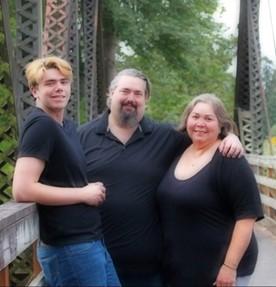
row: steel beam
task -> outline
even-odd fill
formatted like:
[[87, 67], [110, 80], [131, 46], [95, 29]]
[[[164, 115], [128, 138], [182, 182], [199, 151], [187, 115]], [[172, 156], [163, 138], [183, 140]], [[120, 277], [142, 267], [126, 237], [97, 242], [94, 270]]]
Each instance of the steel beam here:
[[66, 114], [69, 117], [73, 119], [78, 123], [79, 121], [79, 47], [78, 24], [78, 0], [47, 0], [46, 6], [45, 21], [43, 37], [43, 55], [56, 55], [68, 60], [72, 65], [74, 76], [70, 101], [67, 107]]
[[13, 81], [15, 81], [15, 90], [14, 92], [16, 96], [15, 101], [16, 111], [19, 124], [19, 130], [21, 130], [22, 122], [30, 110], [30, 108], [34, 103], [27, 84], [24, 73], [24, 67], [29, 62], [40, 55], [41, 47], [42, 21], [42, 8], [41, 1], [31, 0], [16, 0], [16, 24], [17, 30], [16, 30], [15, 53], [15, 59]]
[[260, 154], [262, 151], [262, 146], [264, 138], [264, 97], [261, 76], [260, 57], [259, 30], [258, 24], [259, 14], [259, 0], [240, 0], [240, 7], [239, 29], [238, 44], [237, 69], [235, 104], [235, 120], [240, 124], [241, 138], [246, 147], [246, 151]]
[[84, 87], [86, 114], [86, 119], [90, 119], [97, 115], [98, 111], [98, 106], [97, 97], [98, 99], [97, 90], [97, 61], [96, 57], [97, 49], [97, 37], [98, 15], [98, 10], [99, 0], [83, 0], [82, 12], [83, 18], [83, 41], [84, 45], [83, 49], [84, 63]]

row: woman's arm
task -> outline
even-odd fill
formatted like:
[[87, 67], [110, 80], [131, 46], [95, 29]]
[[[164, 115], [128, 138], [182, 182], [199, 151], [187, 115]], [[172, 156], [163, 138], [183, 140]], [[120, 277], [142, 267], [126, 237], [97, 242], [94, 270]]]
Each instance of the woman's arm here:
[[19, 202], [29, 202], [31, 201], [47, 205], [67, 205], [79, 203], [85, 203], [89, 205], [99, 205], [105, 200], [105, 188], [103, 184], [99, 182], [97, 183], [91, 183], [83, 187], [58, 187], [46, 185], [39, 182], [39, 179], [45, 167], [45, 162], [39, 159], [31, 157], [22, 157], [17, 160], [14, 173], [12, 190], [14, 199]]
[[245, 219], [237, 220], [234, 228], [230, 244], [228, 249], [226, 255], [224, 263], [221, 267], [217, 276], [216, 281], [216, 286], [235, 286], [236, 276], [236, 271], [241, 259], [243, 256], [250, 242], [255, 222], [255, 218], [249, 218]]

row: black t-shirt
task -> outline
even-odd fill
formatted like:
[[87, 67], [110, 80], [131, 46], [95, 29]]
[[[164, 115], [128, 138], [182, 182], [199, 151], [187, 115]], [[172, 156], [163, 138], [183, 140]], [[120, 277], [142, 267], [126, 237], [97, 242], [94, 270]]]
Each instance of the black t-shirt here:
[[[158, 188], [157, 196], [160, 208], [164, 239], [166, 268], [171, 286], [212, 286], [217, 276], [219, 269], [223, 263], [229, 245], [236, 220], [247, 218], [263, 218], [263, 213], [258, 188], [253, 174], [245, 158], [231, 159], [224, 157], [217, 151], [212, 160], [195, 175], [185, 180], [178, 180], [174, 175], [175, 168], [179, 158], [175, 160]], [[253, 236], [248, 248], [238, 267], [238, 275], [243, 276], [251, 274], [254, 269], [257, 257], [257, 246], [255, 237]]]
[[160, 226], [155, 197], [155, 192], [162, 178], [176, 154], [183, 150], [185, 143], [185, 138], [167, 125], [160, 125], [146, 118], [142, 120], [139, 127], [126, 144], [122, 143], [108, 131], [107, 114], [81, 127], [80, 132], [81, 141], [87, 161], [89, 181], [102, 181], [106, 187], [106, 199], [101, 209], [104, 237], [107, 247], [111, 254], [116, 268], [121, 273], [150, 273], [160, 268], [162, 246]]
[[[40, 177], [39, 182], [48, 185], [60, 187], [80, 187], [88, 185], [86, 163], [76, 130], [76, 127], [72, 121], [67, 120], [61, 125], [55, 121], [42, 110], [38, 108], [34, 108], [33, 112], [28, 116], [24, 123], [22, 134], [20, 139], [19, 152], [18, 157], [33, 157], [45, 161], [45, 168]], [[51, 206], [38, 204], [39, 219], [40, 225], [40, 237], [44, 243], [54, 245], [60, 245], [90, 241], [101, 237], [101, 222], [99, 212], [97, 208], [84, 204], [79, 204], [59, 206]]]

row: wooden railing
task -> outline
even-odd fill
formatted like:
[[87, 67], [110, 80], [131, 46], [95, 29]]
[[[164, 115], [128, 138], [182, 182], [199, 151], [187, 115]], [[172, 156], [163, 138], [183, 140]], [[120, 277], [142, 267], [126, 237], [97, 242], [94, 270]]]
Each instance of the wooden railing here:
[[[35, 203], [17, 203], [13, 201], [10, 201], [0, 206], [0, 286], [10, 286], [9, 270], [9, 266], [16, 258], [18, 256], [29, 247], [33, 245], [33, 262], [32, 266], [33, 274], [32, 278], [37, 280], [41, 276], [39, 264], [36, 259], [35, 243], [38, 238], [38, 217]], [[36, 284], [31, 281], [30, 285], [35, 286]]]
[[246, 157], [254, 172], [257, 182], [258, 183], [265, 214], [268, 219], [272, 220], [272, 222], [276, 224], [276, 156], [263, 156], [251, 154], [247, 154]]
[[[4, 204], [0, 205], [0, 286], [9, 286], [10, 282], [9, 277], [9, 264], [28, 247], [34, 245], [39, 236], [38, 231], [38, 217], [35, 204], [33, 203], [15, 203], [13, 200]], [[251, 154], [246, 156], [255, 174], [260, 190], [265, 213], [267, 218], [274, 222], [274, 227], [276, 227], [276, 157], [260, 156]], [[40, 271], [39, 266], [36, 260], [35, 252], [35, 248], [34, 246], [33, 259], [33, 278], [36, 278], [36, 283], [32, 282], [28, 286], [38, 286], [42, 275]]]

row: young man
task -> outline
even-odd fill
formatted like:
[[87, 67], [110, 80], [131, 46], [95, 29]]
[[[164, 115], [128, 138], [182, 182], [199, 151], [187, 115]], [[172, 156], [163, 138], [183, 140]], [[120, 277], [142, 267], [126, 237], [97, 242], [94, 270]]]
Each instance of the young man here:
[[[148, 118], [144, 117], [145, 107], [150, 96], [150, 82], [142, 72], [134, 69], [127, 69], [120, 72], [111, 82], [107, 101], [108, 111], [98, 118], [82, 126], [80, 130], [81, 140], [88, 166], [88, 182], [99, 181], [105, 182], [107, 197], [101, 208], [105, 241], [114, 261], [120, 279], [123, 286], [151, 287], [163, 286], [162, 269], [162, 252], [161, 229], [155, 198], [155, 192], [162, 178], [172, 161], [178, 153], [190, 144], [188, 138], [177, 132], [170, 125], [157, 124]], [[229, 152], [237, 156], [242, 149], [241, 144], [236, 136], [230, 135], [227, 141], [222, 144], [221, 149], [225, 147], [224, 152]]]
[[70, 97], [72, 74], [72, 70], [69, 63], [57, 57], [51, 56], [35, 60], [26, 66], [26, 76], [32, 94], [35, 99], [36, 106], [24, 123], [13, 180], [13, 194], [15, 199], [20, 202], [33, 201], [37, 203], [39, 218], [41, 242], [37, 252], [48, 286], [120, 286], [112, 261], [102, 242], [101, 223], [98, 207], [105, 199], [105, 187], [102, 182], [88, 183], [87, 176], [86, 164], [76, 131], [75, 125], [71, 121], [64, 119], [64, 112]]

